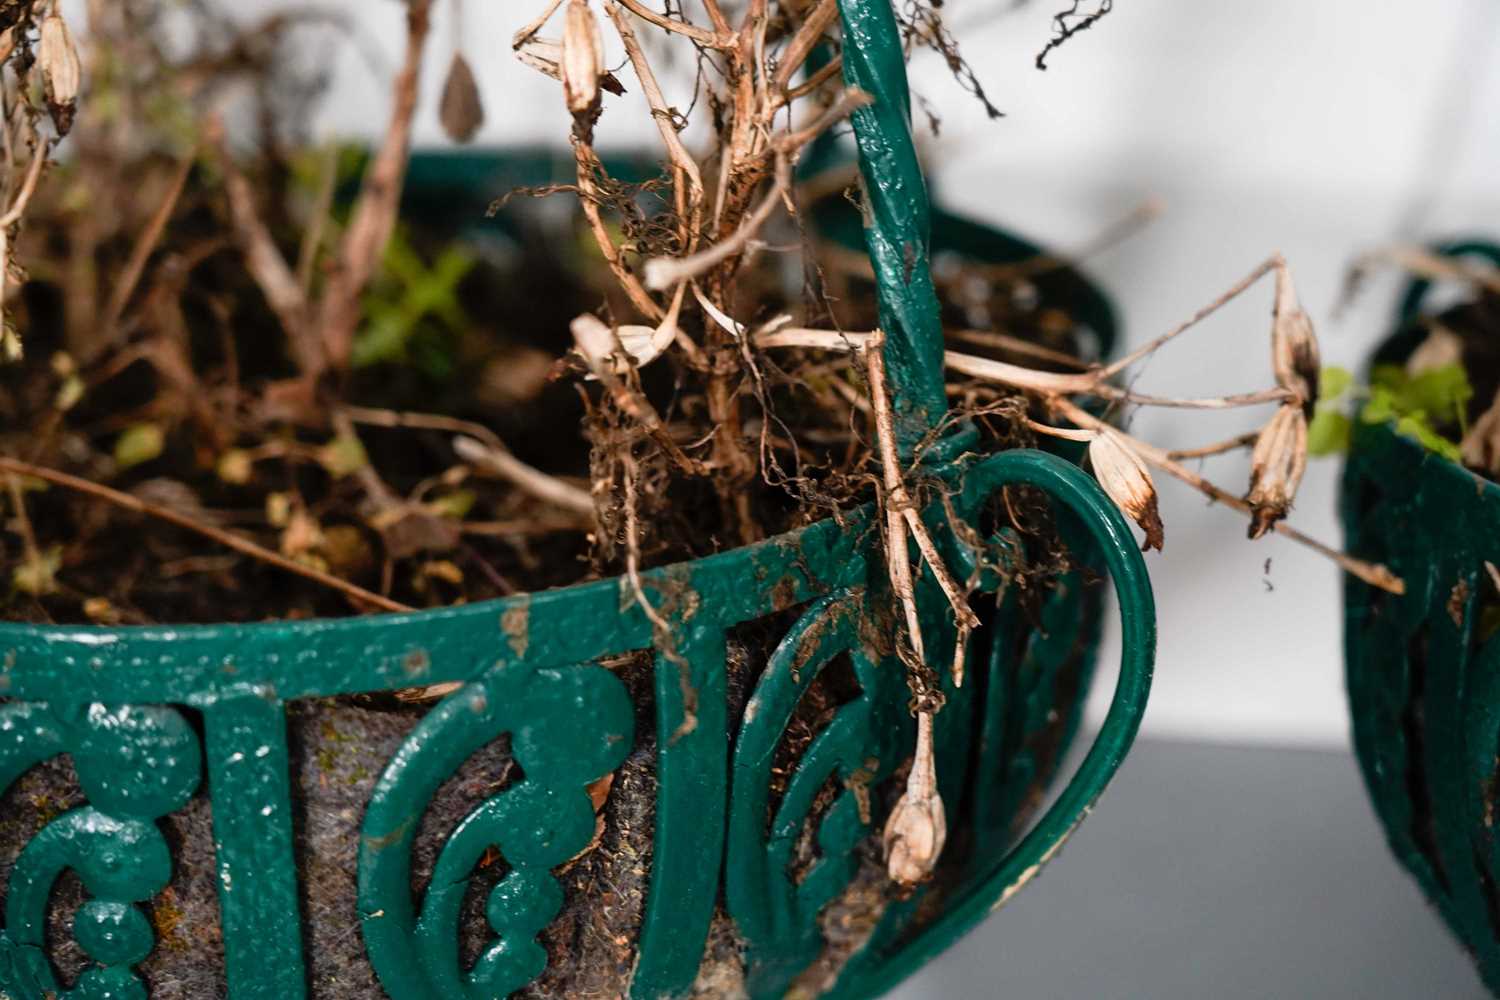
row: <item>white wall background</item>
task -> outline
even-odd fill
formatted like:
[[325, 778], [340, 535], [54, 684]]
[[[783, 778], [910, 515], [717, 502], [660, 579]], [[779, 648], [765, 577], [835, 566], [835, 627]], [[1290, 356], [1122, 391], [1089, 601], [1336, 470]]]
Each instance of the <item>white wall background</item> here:
[[[1168, 213], [1141, 236], [1092, 260], [1089, 268], [1122, 308], [1128, 344], [1137, 344], [1189, 315], [1274, 250], [1285, 252], [1323, 339], [1325, 360], [1353, 367], [1385, 328], [1396, 279], [1374, 281], [1352, 310], [1333, 316], [1344, 265], [1360, 250], [1393, 239], [1500, 231], [1500, 74], [1489, 57], [1500, 42], [1500, 8], [1490, 0], [1372, 3], [1353, 0], [1218, 0], [1214, 4], [1119, 0], [1112, 16], [1053, 55], [1048, 73], [1031, 67], [1058, 2], [1039, 0], [1009, 12], [1001, 1], [950, 0], [946, 8], [990, 96], [1009, 116], [990, 123], [932, 56], [914, 67], [914, 88], [943, 110], [942, 138], [928, 145], [935, 186], [947, 203], [1064, 248], [1082, 244], [1149, 194], [1164, 198]], [[1151, 734], [1220, 740], [1339, 745], [1348, 739], [1343, 701], [1338, 573], [1322, 559], [1278, 538], [1248, 544], [1239, 515], [1210, 508], [1188, 488], [1162, 482], [1167, 551], [1149, 557], [1160, 617], [1158, 678], [1145, 729]], [[509, 37], [540, 3], [468, 0], [462, 36], [483, 88], [488, 117], [478, 143], [566, 141], [558, 87], [510, 58]], [[1154, 391], [1205, 394], [1267, 385], [1268, 284], [1154, 361], [1139, 385]], [[370, 133], [383, 121], [389, 93], [362, 51], [348, 45], [335, 51], [335, 82], [318, 128], [331, 134]], [[1133, 427], [1160, 445], [1174, 448], [1215, 440], [1254, 426], [1248, 414], [1188, 419], [1180, 413], [1140, 413]], [[1295, 517], [1300, 528], [1336, 543], [1335, 464], [1320, 461], [1309, 472]], [[390, 0], [339, 0], [361, 23], [387, 74], [399, 55], [402, 6]], [[442, 144], [434, 106], [452, 37], [443, 4], [416, 134], [422, 143]], [[643, 117], [623, 112], [605, 116], [602, 140], [650, 142], [651, 134], [617, 126]], [[1245, 480], [1242, 459], [1210, 464], [1209, 473], [1237, 491]], [[238, 0], [248, 19], [279, 5], [278, 0]], [[668, 98], [687, 102], [680, 86]]]

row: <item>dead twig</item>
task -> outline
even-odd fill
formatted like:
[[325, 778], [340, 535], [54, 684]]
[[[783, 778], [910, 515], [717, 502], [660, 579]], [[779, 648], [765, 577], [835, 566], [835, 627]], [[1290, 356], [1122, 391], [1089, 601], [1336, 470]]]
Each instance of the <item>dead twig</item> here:
[[98, 498], [121, 508], [149, 516], [210, 539], [228, 548], [340, 591], [357, 602], [385, 611], [406, 612], [415, 609], [328, 573], [286, 557], [239, 535], [199, 521], [175, 511], [103, 485], [47, 467], [0, 455], [0, 470], [14, 475], [27, 476]]

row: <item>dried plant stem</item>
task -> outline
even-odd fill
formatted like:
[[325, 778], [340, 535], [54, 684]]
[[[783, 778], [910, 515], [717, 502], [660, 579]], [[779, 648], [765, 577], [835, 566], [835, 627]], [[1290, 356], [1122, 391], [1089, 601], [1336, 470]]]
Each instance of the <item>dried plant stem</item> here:
[[[706, 29], [685, 20], [672, 19], [653, 10], [636, 0], [615, 0], [618, 4], [626, 8], [635, 16], [667, 31], [683, 35], [706, 47], [718, 49], [726, 48], [733, 43], [726, 30], [720, 34]], [[616, 18], [615, 4], [606, 4], [606, 11], [612, 18]]]
[[1051, 349], [1022, 338], [996, 331], [969, 329], [946, 330], [946, 336], [952, 339], [1028, 357], [1082, 371], [1092, 370], [1100, 366], [1085, 361], [1065, 352]]
[[361, 314], [361, 299], [393, 231], [409, 156], [412, 120], [417, 106], [418, 87], [430, 22], [432, 0], [407, 0], [406, 43], [403, 63], [393, 83], [393, 108], [383, 137], [365, 174], [338, 252], [330, 267], [327, 286], [321, 299], [317, 325], [327, 364], [339, 371], [346, 369]]
[[308, 325], [308, 302], [296, 277], [277, 247], [256, 206], [252, 187], [227, 147], [222, 122], [215, 116], [205, 122], [204, 134], [222, 174], [235, 238], [245, 258], [246, 268], [275, 314], [290, 342], [295, 359], [305, 378], [313, 378], [328, 364], [323, 342]]
[[179, 201], [197, 157], [195, 149], [185, 156], [174, 173], [166, 194], [135, 243], [123, 271], [114, 286], [105, 310], [100, 332], [101, 348], [113, 341], [121, 318], [128, 302]]
[[672, 635], [671, 626], [645, 595], [640, 574], [639, 529], [636, 490], [636, 464], [634, 456], [625, 451], [620, 457], [624, 498], [626, 566], [626, 574], [634, 599], [650, 622], [658, 638], [663, 641]]
[[817, 5], [793, 35], [782, 52], [771, 84], [772, 99], [781, 104], [788, 99], [787, 88], [792, 77], [805, 62], [828, 28], [838, 16], [837, 0], [819, 0]]
[[[1285, 402], [1295, 395], [1288, 390], [1278, 387], [1248, 393], [1216, 397], [1191, 398], [1163, 397], [1133, 392], [1104, 381], [1110, 369], [1099, 369], [1082, 373], [1063, 373], [1047, 372], [954, 351], [946, 351], [944, 357], [945, 367], [963, 374], [1046, 395], [1089, 395], [1116, 402], [1174, 408], [1223, 409]], [[852, 352], [868, 342], [872, 334], [800, 328], [784, 328], [755, 335], [755, 344], [762, 348], [799, 347]]]
[[[35, 191], [40, 174], [48, 159], [51, 144], [38, 138], [32, 151], [32, 156], [20, 189], [15, 195], [4, 214], [0, 219], [0, 322], [3, 322], [11, 267], [10, 229], [21, 220]], [[7, 159], [11, 154], [7, 148]]]
[[1214, 456], [1242, 448], [1252, 447], [1260, 436], [1260, 431], [1251, 431], [1217, 443], [1191, 449], [1175, 450], [1165, 453], [1173, 460], [1195, 459]]
[[1138, 203], [1123, 217], [1112, 222], [1085, 242], [1070, 250], [1058, 253], [1041, 253], [1020, 261], [997, 264], [964, 264], [961, 270], [966, 274], [977, 273], [992, 280], [1003, 281], [1031, 277], [1074, 266], [1131, 238], [1162, 215], [1166, 205], [1159, 197], [1151, 196]]
[[519, 49], [540, 30], [562, 4], [563, 0], [550, 0], [539, 15], [516, 32], [513, 37], [512, 42], [513, 48]]
[[307, 227], [304, 232], [297, 260], [296, 275], [304, 296], [310, 296], [318, 254], [322, 246], [332, 206], [337, 181], [338, 145], [331, 142], [323, 155], [317, 189]]
[[660, 321], [664, 315], [663, 308], [655, 302], [636, 276], [625, 264], [600, 213], [601, 194], [595, 176], [595, 171], [602, 171], [602, 166], [587, 136], [581, 133], [576, 125], [572, 141], [576, 161], [580, 204], [593, 236], [607, 265], [634, 307], [643, 315], [654, 321]]
[[769, 218], [778, 204], [784, 204], [789, 196], [791, 173], [790, 162], [783, 158], [778, 160], [774, 187], [731, 235], [700, 251], [683, 257], [657, 257], [646, 262], [645, 279], [648, 287], [659, 290], [668, 288], [681, 281], [700, 276], [722, 262], [743, 253], [750, 242]]
[[593, 517], [594, 505], [589, 492], [534, 468], [514, 457], [497, 435], [483, 425], [443, 415], [365, 407], [345, 406], [342, 411], [352, 422], [380, 427], [437, 430], [456, 434], [453, 444], [455, 453], [462, 459], [510, 481], [523, 491], [563, 509]]
[[[1301, 533], [1283, 521], [1274, 523], [1274, 530], [1294, 541], [1312, 549], [1332, 560], [1347, 572], [1371, 585], [1398, 595], [1405, 592], [1404, 582], [1383, 565], [1357, 559]], [[1212, 499], [1248, 515], [1252, 513], [1252, 508], [1245, 500], [1219, 487], [1199, 474], [1175, 461], [1169, 453], [1135, 437], [1118, 432], [1145, 461], [1193, 487]], [[1080, 427], [1097, 430], [1108, 425], [1067, 398], [1058, 396], [1047, 400], [1048, 406], [1056, 413]]]
[[20, 477], [12, 471], [6, 474], [6, 482], [22, 541], [24, 556], [27, 563], [34, 566], [39, 565], [41, 561], [41, 556], [35, 533], [26, 508], [25, 496], [21, 486]]
[[295, 561], [241, 536], [199, 521], [167, 508], [100, 484], [50, 468], [0, 455], [0, 470], [15, 475], [32, 477], [104, 500], [119, 507], [158, 519], [203, 536], [238, 552], [340, 591], [355, 601], [386, 611], [403, 612], [415, 609], [325, 572]]
[[801, 83], [786, 91], [786, 101], [789, 103], [811, 94], [842, 70], [842, 56], [836, 56]]
[[1432, 279], [1458, 281], [1479, 286], [1493, 293], [1500, 294], [1500, 269], [1486, 261], [1471, 257], [1443, 256], [1421, 247], [1399, 244], [1380, 248], [1362, 255], [1350, 270], [1357, 273], [1367, 269], [1374, 263], [1385, 262], [1422, 277]]
[[746, 215], [739, 226], [730, 234], [704, 250], [681, 257], [658, 257], [646, 262], [645, 275], [647, 287], [658, 290], [667, 288], [679, 281], [700, 276], [719, 264], [743, 253], [780, 203], [794, 211], [792, 170], [797, 152], [833, 124], [873, 100], [870, 95], [856, 88], [847, 88], [838, 99], [812, 122], [798, 129], [781, 133], [772, 142], [774, 157], [773, 186], [758, 205]]
[[489, 446], [472, 437], [457, 436], [453, 441], [454, 452], [463, 460], [505, 479], [532, 496], [566, 510], [592, 518], [595, 510], [593, 499], [589, 492], [543, 472], [522, 462], [507, 451]]
[[972, 629], [979, 625], [979, 620], [968, 604], [965, 590], [949, 572], [904, 483], [895, 444], [894, 424], [889, 399], [882, 351], [883, 337], [878, 333], [866, 344], [865, 356], [878, 448], [881, 460], [885, 491], [884, 504], [887, 522], [887, 558], [894, 590], [903, 607], [914, 650], [919, 658], [924, 660], [913, 582], [904, 535], [909, 530], [925, 562], [934, 575], [951, 606], [960, 632], [953, 668], [956, 683], [962, 684], [964, 640]]
[[[684, 247], [691, 253], [700, 228], [704, 195], [703, 183], [697, 162], [682, 144], [675, 125], [672, 110], [667, 104], [653, 71], [627, 18], [616, 4], [608, 3], [604, 8], [615, 26], [643, 89], [678, 182], [675, 186], [680, 198], [686, 198], [686, 205], [677, 205], [681, 221], [681, 236]], [[661, 288], [651, 284], [648, 265], [647, 286]], [[683, 191], [683, 179], [688, 183]]]
[[1285, 261], [1280, 253], [1276, 253], [1258, 265], [1228, 289], [1212, 301], [1198, 310], [1188, 319], [1122, 358], [1102, 368], [1102, 376], [1107, 378], [1122, 371], [1141, 359], [1152, 355], [1165, 344], [1193, 327], [1241, 294], [1267, 274], [1286, 266]]
[[884, 365], [881, 350], [883, 339], [877, 332], [866, 345], [865, 355], [871, 390], [871, 399], [884, 483], [883, 507], [886, 524], [885, 538], [887, 567], [893, 591], [903, 610], [910, 646], [920, 665], [926, 662], [907, 546], [906, 525], [902, 510], [910, 504], [901, 475], [894, 444], [894, 424], [885, 390]]

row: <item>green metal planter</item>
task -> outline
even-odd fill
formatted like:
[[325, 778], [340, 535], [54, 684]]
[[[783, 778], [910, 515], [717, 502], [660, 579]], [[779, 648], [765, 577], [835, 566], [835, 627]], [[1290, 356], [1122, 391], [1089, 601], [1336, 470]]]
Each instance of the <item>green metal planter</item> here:
[[[618, 578], [438, 611], [334, 620], [191, 627], [0, 627], [0, 791], [54, 757], [70, 757], [87, 804], [50, 818], [23, 848], [2, 887], [0, 998], [22, 1000], [145, 997], [161, 929], [157, 903], [175, 868], [163, 821], [207, 797], [227, 994], [234, 1000], [291, 1000], [308, 995], [297, 832], [307, 820], [293, 791], [287, 717], [298, 702], [456, 680], [464, 685], [424, 715], [374, 781], [360, 820], [358, 896], [344, 916], [392, 1000], [505, 997], [528, 990], [549, 963], [539, 938], [566, 903], [558, 873], [596, 834], [589, 784], [620, 767], [642, 736], [636, 699], [609, 665], [622, 654], [647, 650], [654, 658], [654, 826], [629, 996], [690, 996], [716, 919], [732, 922], [750, 996], [781, 997], [828, 946], [820, 916], [849, 889], [880, 816], [871, 814], [869, 793], [910, 755], [914, 738], [902, 668], [890, 649], [891, 600], [871, 510], [866, 509], [752, 546], [643, 574], [645, 590], [673, 626], [663, 643]], [[829, 996], [877, 996], [938, 953], [1026, 883], [1080, 822], [1127, 752], [1145, 706], [1155, 643], [1150, 584], [1128, 525], [1093, 481], [1065, 457], [1022, 449], [980, 459], [965, 453], [973, 433], [961, 428], [932, 452], [931, 471], [953, 494], [925, 514], [952, 567], [973, 569], [972, 539], [1002, 488], [1025, 485], [1046, 494], [1075, 565], [1030, 618], [1010, 593], [974, 638], [974, 675], [938, 716], [939, 772], [955, 832], [943, 876], [927, 890], [889, 902], [840, 963]], [[869, 206], [867, 230], [902, 440], [908, 449], [945, 416], [941, 332], [928, 266], [930, 210], [909, 134], [904, 70], [895, 20], [886, 0], [844, 3], [845, 77], [878, 97], [854, 122]], [[1023, 830], [1075, 732], [1092, 669], [1103, 601], [1090, 580], [1107, 573], [1119, 594], [1124, 654], [1110, 714], [1074, 777], [1029, 830]], [[420, 866], [413, 847], [434, 798], [469, 759], [504, 737], [521, 776], [472, 807]], [[777, 750], [801, 699], [824, 669], [850, 662], [857, 690], [840, 704], [773, 796]], [[728, 688], [727, 635], [763, 618], [791, 622], [743, 698]], [[70, 924], [87, 967], [64, 978], [49, 954], [48, 903], [65, 872], [80, 879], [87, 897]], [[471, 963], [458, 951], [463, 898], [483, 858], [498, 851], [505, 872], [483, 902], [488, 941]], [[997, 261], [1029, 255], [1030, 245], [939, 215], [935, 246]], [[933, 661], [947, 663], [956, 637], [935, 579], [924, 574], [918, 596]], [[1081, 305], [1100, 337], [1111, 336], [1107, 303], [1089, 290]], [[482, 169], [473, 159], [414, 165], [414, 198], [423, 197], [423, 170]], [[793, 847], [810, 831], [817, 845], [815, 861], [793, 873]], [[1062, 271], [1040, 294], [1078, 293], [1076, 274]]]
[[[1475, 959], [1488, 988], [1500, 996], [1500, 832], [1495, 827], [1500, 768], [1500, 593], [1486, 563], [1500, 567], [1500, 487], [1398, 435], [1392, 426], [1356, 423], [1341, 495], [1347, 550], [1360, 557], [1385, 563], [1406, 581], [1406, 594], [1398, 598], [1346, 576], [1345, 636], [1348, 690], [1355, 743], [1364, 778], [1392, 849]], [[1378, 351], [1375, 361], [1402, 363], [1427, 334], [1415, 322], [1429, 285], [1415, 281], [1402, 302], [1397, 332]], [[1451, 255], [1478, 255], [1500, 264], [1500, 246], [1461, 242], [1442, 249]]]

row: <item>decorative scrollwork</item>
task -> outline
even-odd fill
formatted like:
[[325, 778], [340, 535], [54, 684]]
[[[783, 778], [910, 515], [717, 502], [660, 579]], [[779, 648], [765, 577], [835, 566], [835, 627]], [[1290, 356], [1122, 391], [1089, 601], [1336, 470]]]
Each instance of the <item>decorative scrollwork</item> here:
[[[154, 821], [185, 806], [200, 783], [202, 762], [198, 738], [180, 714], [169, 708], [123, 706], [112, 708], [98, 703], [58, 710], [45, 703], [10, 702], [0, 707], [0, 793], [29, 768], [63, 753], [70, 754], [89, 805], [74, 809], [48, 823], [23, 849], [14, 866], [5, 898], [5, 926], [0, 932], [0, 983], [27, 999], [61, 995], [74, 1000], [145, 997], [145, 986], [131, 967], [145, 959], [156, 943], [149, 921], [136, 904], [151, 898], [168, 884], [173, 869], [168, 844]], [[44, 936], [48, 904], [54, 882], [66, 870], [76, 871], [92, 898], [77, 913], [73, 926], [75, 940], [98, 965], [85, 969], [71, 989], [64, 989], [44, 952]]]
[[[728, 907], [748, 943], [747, 970], [751, 995], [776, 995], [817, 956], [823, 942], [816, 917], [819, 911], [850, 883], [858, 863], [853, 847], [869, 832], [871, 819], [855, 788], [866, 787], [891, 773], [909, 740], [904, 676], [899, 667], [879, 666], [880, 657], [861, 636], [863, 588], [833, 594], [812, 604], [779, 644], [746, 708], [734, 756], [726, 888]], [[839, 710], [802, 756], [768, 828], [766, 821], [773, 756], [799, 701], [820, 672], [840, 653], [850, 654], [861, 692]], [[821, 820], [817, 834], [822, 856], [797, 884], [789, 872], [793, 851], [821, 788], [835, 775], [845, 786]]]
[[[596, 827], [587, 784], [620, 766], [633, 744], [633, 709], [623, 682], [602, 667], [581, 665], [557, 669], [497, 668], [449, 696], [425, 717], [391, 762], [374, 791], [365, 819], [359, 870], [359, 903], [368, 954], [387, 991], [396, 998], [464, 997], [470, 1000], [500, 1000], [538, 977], [546, 967], [547, 954], [534, 938], [561, 910], [564, 894], [550, 870], [586, 848]], [[442, 847], [418, 912], [410, 890], [411, 850], [420, 819], [440, 785], [475, 751], [506, 732], [524, 778], [472, 809]], [[462, 969], [459, 956], [459, 915], [468, 880], [484, 852], [492, 846], [499, 850], [510, 870], [489, 894], [487, 920], [497, 935], [470, 970]]]

